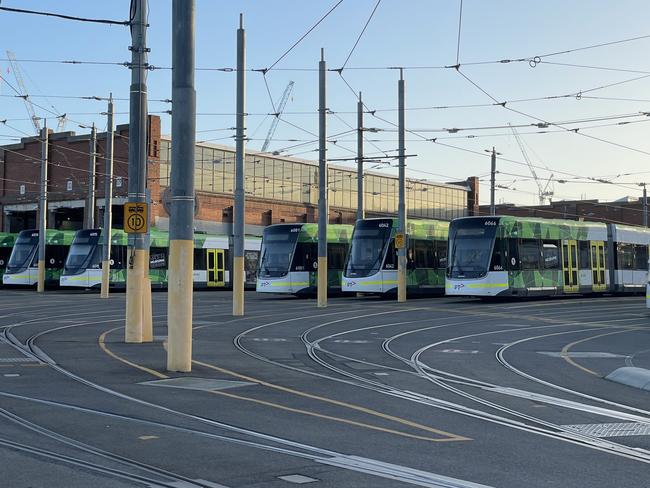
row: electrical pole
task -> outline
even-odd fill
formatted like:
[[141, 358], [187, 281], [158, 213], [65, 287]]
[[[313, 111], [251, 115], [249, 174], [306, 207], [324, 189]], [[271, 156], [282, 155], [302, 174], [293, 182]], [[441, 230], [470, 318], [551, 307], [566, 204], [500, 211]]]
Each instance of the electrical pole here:
[[112, 193], [113, 187], [112, 183], [113, 173], [114, 129], [113, 115], [114, 107], [111, 93], [108, 104], [106, 141], [105, 152], [105, 172], [104, 207], [104, 221], [102, 233], [102, 240], [103, 242], [101, 294], [102, 298], [109, 298], [111, 246], [112, 220]]
[[39, 238], [38, 261], [37, 293], [44, 293], [45, 279], [46, 239], [47, 217], [48, 206], [47, 201], [48, 165], [48, 143], [49, 135], [46, 122], [44, 120], [44, 126], [41, 130], [40, 134], [41, 146], [41, 174], [39, 216]]
[[398, 271], [397, 275], [398, 287], [398, 302], [405, 302], [407, 298], [407, 251], [408, 239], [406, 234], [407, 222], [405, 183], [405, 85], [403, 77], [403, 70], [400, 68], [400, 78], [398, 82], [398, 157], [399, 165], [398, 180], [398, 190], [399, 194], [398, 207], [398, 233], [402, 235], [402, 245], [398, 250]]
[[88, 190], [86, 210], [86, 229], [92, 229], [95, 225], [95, 191], [96, 169], [97, 137], [95, 124], [93, 123], [90, 136], [89, 145], [89, 165], [88, 186]]
[[322, 308], [327, 306], [327, 289], [328, 281], [327, 276], [328, 272], [327, 255], [328, 194], [328, 182], [326, 152], [326, 139], [327, 135], [326, 126], [326, 76], [327, 72], [326, 63], [324, 59], [324, 49], [321, 47], [321, 59], [319, 63], [319, 189], [318, 212], [318, 252], [317, 275], [317, 306]]
[[[131, 24], [132, 46], [130, 101], [128, 189], [128, 201], [145, 204], [146, 200], [147, 148], [147, 88], [146, 81], [147, 59], [146, 35], [147, 13], [147, 0], [134, 0], [133, 20]], [[143, 297], [145, 274], [148, 267], [146, 261], [146, 245], [144, 233], [129, 234], [127, 271], [125, 341], [129, 343], [142, 343], [143, 313]]]
[[357, 131], [357, 205], [357, 220], [365, 218], [364, 201], [364, 191], [363, 168], [363, 154], [364, 150], [363, 143], [363, 110], [362, 93], [359, 92], [357, 107], [357, 122], [358, 126]]
[[240, 25], [237, 31], [237, 84], [236, 107], [237, 111], [236, 118], [236, 154], [235, 177], [234, 208], [234, 240], [233, 267], [234, 274], [233, 285], [233, 316], [244, 316], [244, 284], [245, 280], [244, 259], [244, 234], [245, 212], [244, 172], [245, 150], [245, 45], [245, 32], [243, 26], [243, 14], [240, 14]]
[[171, 197], [168, 291], [168, 340], [167, 369], [171, 371], [190, 372], [192, 364], [192, 320], [193, 272], [194, 181], [196, 113], [195, 72], [195, 0], [173, 0], [172, 7], [172, 142]]
[[497, 154], [495, 148], [493, 147], [491, 155], [491, 169], [490, 192], [490, 215], [492, 216], [496, 215], [495, 202], [495, 186], [496, 164], [496, 156]]
[[642, 183], [643, 189], [643, 227], [647, 227], [648, 225], [648, 208], [647, 201], [646, 182]]

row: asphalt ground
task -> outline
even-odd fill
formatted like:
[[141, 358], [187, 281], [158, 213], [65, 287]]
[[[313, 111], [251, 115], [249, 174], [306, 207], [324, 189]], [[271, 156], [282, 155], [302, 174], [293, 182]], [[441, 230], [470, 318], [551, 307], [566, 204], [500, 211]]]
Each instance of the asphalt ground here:
[[197, 292], [194, 296], [193, 372], [185, 374], [166, 372], [166, 293], [154, 293], [154, 343], [124, 344], [124, 293], [103, 301], [96, 293], [50, 291], [40, 296], [31, 290], [0, 290], [0, 451], [4, 465], [0, 485], [15, 488], [158, 486], [179, 487], [289, 487], [298, 482], [322, 487], [579, 487], [650, 487], [650, 393], [603, 379], [622, 365], [650, 369], [650, 316], [641, 297], [609, 297], [497, 302], [453, 298], [416, 299], [403, 304], [369, 297], [332, 297], [327, 308], [317, 309], [314, 300], [246, 293], [246, 317], [232, 317], [229, 291]]

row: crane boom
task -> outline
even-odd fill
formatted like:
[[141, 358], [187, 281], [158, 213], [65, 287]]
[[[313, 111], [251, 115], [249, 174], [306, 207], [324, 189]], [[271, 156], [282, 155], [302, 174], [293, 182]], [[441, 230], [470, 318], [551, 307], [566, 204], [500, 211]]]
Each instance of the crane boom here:
[[279, 118], [283, 111], [285, 107], [292, 90], [294, 83], [293, 81], [290, 81], [284, 91], [280, 101], [277, 106], [277, 111], [274, 115], [274, 118], [268, 132], [265, 140], [261, 149], [261, 152], [266, 152], [275, 132], [280, 119]]
[[544, 205], [546, 197], [553, 197], [553, 191], [549, 190], [553, 174], [549, 178], [544, 187], [536, 172], [522, 141], [519, 134], [511, 124], [508, 124], [521, 151], [525, 161], [529, 169], [538, 188], [538, 196], [540, 205]]
[[18, 96], [23, 99], [24, 102], [29, 115], [36, 130], [37, 134], [40, 132], [40, 119], [36, 116], [33, 105], [29, 99], [25, 84], [23, 80], [21, 71], [14, 54], [12, 51], [7, 50], [6, 54], [13, 71], [20, 92]]

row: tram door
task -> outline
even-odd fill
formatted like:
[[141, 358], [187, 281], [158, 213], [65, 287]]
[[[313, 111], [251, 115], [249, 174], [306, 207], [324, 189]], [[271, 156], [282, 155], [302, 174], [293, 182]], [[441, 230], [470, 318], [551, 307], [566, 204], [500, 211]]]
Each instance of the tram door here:
[[218, 249], [207, 249], [207, 287], [221, 287], [225, 286], [225, 267], [224, 250]]
[[576, 292], [579, 290], [578, 275], [577, 250], [577, 242], [574, 240], [568, 240], [562, 242], [563, 264], [564, 286], [564, 291], [568, 293]]
[[605, 261], [604, 241], [591, 241], [590, 247], [591, 249], [591, 261], [593, 285], [593, 291], [606, 291], [605, 273], [606, 265]]

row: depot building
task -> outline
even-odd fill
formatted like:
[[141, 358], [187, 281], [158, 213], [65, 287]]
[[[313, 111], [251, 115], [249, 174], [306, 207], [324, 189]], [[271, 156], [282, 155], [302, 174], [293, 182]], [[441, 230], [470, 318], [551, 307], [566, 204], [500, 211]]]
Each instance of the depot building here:
[[[261, 235], [264, 226], [279, 223], [317, 222], [318, 217], [318, 162], [247, 150], [245, 162], [246, 234]], [[102, 226], [105, 203], [104, 194], [106, 133], [98, 133], [94, 179], [91, 170], [90, 134], [77, 135], [73, 132], [50, 133], [48, 140], [48, 228], [73, 230], [83, 228], [92, 214], [96, 227]], [[42, 143], [38, 137], [27, 137], [14, 144], [0, 146], [0, 230], [11, 232], [37, 227], [36, 221], [40, 187]], [[234, 190], [235, 147], [197, 142], [195, 152], [195, 230], [229, 235], [232, 231]], [[472, 177], [462, 182], [444, 183], [407, 179], [407, 211], [410, 218], [450, 220], [457, 217], [478, 214], [478, 178]], [[166, 231], [169, 226], [168, 206], [171, 165], [171, 138], [161, 135], [159, 116], [149, 116], [147, 146], [147, 184], [151, 198], [150, 225]], [[355, 223], [357, 202], [357, 169], [328, 164], [329, 223]], [[398, 181], [396, 176], [369, 171], [364, 173], [364, 193], [366, 217], [396, 216], [398, 202]], [[123, 205], [127, 201], [129, 125], [119, 125], [114, 134], [113, 193], [113, 226], [120, 229], [123, 225]], [[95, 184], [95, 205], [91, 212], [88, 203], [89, 190]]]

